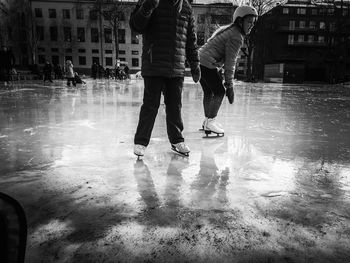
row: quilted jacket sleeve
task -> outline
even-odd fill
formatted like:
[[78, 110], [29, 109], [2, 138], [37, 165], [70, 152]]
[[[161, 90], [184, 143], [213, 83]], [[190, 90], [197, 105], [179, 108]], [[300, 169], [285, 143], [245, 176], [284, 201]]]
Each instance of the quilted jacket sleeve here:
[[226, 42], [225, 47], [225, 57], [224, 68], [225, 84], [228, 85], [232, 84], [234, 76], [235, 68], [238, 57], [239, 52], [242, 45], [242, 41], [236, 38], [231, 39], [231, 40]]
[[195, 26], [194, 19], [193, 10], [191, 10], [191, 14], [189, 17], [189, 19], [187, 31], [186, 52], [186, 57], [189, 63], [192, 70], [199, 66], [199, 56], [198, 52], [197, 39]]
[[139, 0], [135, 8], [131, 14], [130, 16], [129, 23], [131, 29], [136, 32], [141, 34], [146, 30], [152, 13], [146, 14], [142, 6], [144, 0]]

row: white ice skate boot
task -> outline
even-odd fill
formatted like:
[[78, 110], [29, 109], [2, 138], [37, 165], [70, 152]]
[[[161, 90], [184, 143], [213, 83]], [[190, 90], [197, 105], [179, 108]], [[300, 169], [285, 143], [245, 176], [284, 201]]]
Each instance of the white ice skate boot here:
[[141, 145], [139, 144], [135, 144], [134, 147], [134, 154], [138, 156], [138, 158], [141, 157], [143, 157], [146, 149], [146, 146]]
[[206, 116], [204, 120], [203, 119], [202, 128], [198, 130], [203, 131], [204, 131], [205, 126], [208, 119]]
[[175, 144], [171, 144], [172, 148], [172, 150], [184, 156], [188, 157], [189, 155], [190, 150], [188, 146], [183, 142], [182, 142]]
[[224, 130], [220, 127], [221, 125], [217, 123], [216, 122], [215, 118], [208, 118], [208, 120], [204, 128], [206, 136], [207, 136], [212, 133], [214, 133], [218, 136], [224, 136]]

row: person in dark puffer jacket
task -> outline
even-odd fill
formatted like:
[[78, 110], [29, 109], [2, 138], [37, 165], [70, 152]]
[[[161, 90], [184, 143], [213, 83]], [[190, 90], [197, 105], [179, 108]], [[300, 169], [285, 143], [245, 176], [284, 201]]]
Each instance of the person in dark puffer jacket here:
[[184, 143], [184, 139], [182, 135], [183, 125], [181, 114], [181, 108], [182, 104], [181, 100], [185, 71], [185, 59], [190, 64], [193, 81], [198, 82], [200, 78], [200, 74], [199, 59], [192, 7], [187, 0], [140, 0], [132, 13], [130, 19], [130, 28], [143, 36], [143, 45], [141, 73], [144, 80], [144, 89], [143, 104], [140, 111], [139, 121], [134, 139], [134, 153], [138, 156], [143, 156], [146, 148], [149, 143], [154, 124], [160, 103], [161, 94], [163, 91], [166, 108], [166, 120], [168, 137], [173, 149], [187, 156], [190, 151], [188, 146]]

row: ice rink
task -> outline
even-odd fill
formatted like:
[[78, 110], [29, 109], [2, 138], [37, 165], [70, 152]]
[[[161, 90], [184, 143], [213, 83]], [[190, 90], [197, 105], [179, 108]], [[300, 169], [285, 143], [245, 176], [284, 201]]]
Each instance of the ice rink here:
[[87, 84], [68, 89], [62, 80], [44, 86], [41, 82], [19, 83], [0, 87], [0, 190], [18, 200], [25, 210], [28, 222], [26, 262], [255, 262], [333, 262], [349, 262], [350, 254], [350, 89], [341, 86], [269, 84], [237, 82], [235, 86], [235, 103], [231, 105], [224, 99], [217, 121], [221, 123], [225, 131], [225, 137], [204, 138], [204, 133], [198, 130], [203, 122], [202, 90], [199, 84], [194, 84], [190, 78], [186, 78], [183, 94], [183, 116], [185, 141], [191, 149], [189, 158], [182, 157], [171, 151], [166, 131], [164, 103], [159, 109], [150, 144], [142, 161], [138, 161], [133, 152], [133, 141], [143, 94], [143, 80], [114, 81], [86, 79]]

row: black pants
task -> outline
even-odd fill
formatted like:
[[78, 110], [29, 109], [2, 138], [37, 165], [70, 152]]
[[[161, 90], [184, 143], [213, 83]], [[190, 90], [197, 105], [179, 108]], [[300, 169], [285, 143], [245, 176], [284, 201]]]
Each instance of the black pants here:
[[53, 82], [51, 77], [51, 73], [45, 73], [44, 76], [44, 80], [43, 81], [45, 82], [47, 80], [51, 82], [52, 83]]
[[223, 98], [225, 94], [225, 88], [222, 81], [223, 81], [221, 74], [217, 69], [218, 68], [210, 69], [201, 65], [201, 76], [200, 83], [202, 87], [204, 95], [203, 100], [203, 104], [205, 117], [210, 118], [215, 118], [217, 115], [221, 105]]
[[163, 92], [166, 109], [166, 120], [167, 132], [170, 143], [174, 144], [185, 141], [182, 135], [183, 125], [181, 114], [182, 100], [182, 91], [184, 79], [183, 77], [174, 78], [158, 77], [144, 77], [144, 89], [143, 104], [140, 111], [139, 121], [133, 143], [147, 146], [149, 143], [160, 103], [161, 93]]
[[72, 77], [67, 77], [67, 86], [70, 86], [71, 81], [74, 87], [76, 86], [76, 82], [74, 77], [70, 78]]

